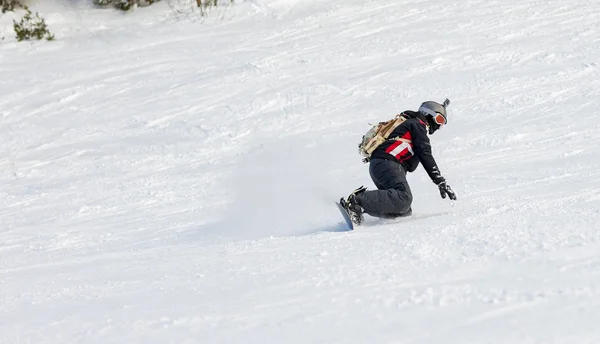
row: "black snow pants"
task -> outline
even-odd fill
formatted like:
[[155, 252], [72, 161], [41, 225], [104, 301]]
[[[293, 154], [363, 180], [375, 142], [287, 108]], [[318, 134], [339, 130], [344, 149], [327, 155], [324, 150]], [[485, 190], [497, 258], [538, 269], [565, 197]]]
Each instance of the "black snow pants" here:
[[400, 163], [394, 161], [382, 159], [371, 159], [369, 169], [370, 175], [374, 183], [378, 190], [366, 191], [356, 195], [356, 202], [363, 208], [364, 212], [374, 217], [387, 218], [392, 218], [411, 215], [412, 211], [411, 206], [413, 198], [409, 185], [406, 178], [406, 172]]

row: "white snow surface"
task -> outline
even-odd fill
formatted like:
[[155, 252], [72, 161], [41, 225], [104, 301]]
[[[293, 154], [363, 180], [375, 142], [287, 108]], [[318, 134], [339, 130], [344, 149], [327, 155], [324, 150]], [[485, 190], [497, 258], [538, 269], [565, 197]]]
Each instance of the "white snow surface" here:
[[[177, 14], [165, 1], [127, 14], [70, 3], [39, 2], [37, 7], [58, 39], [54, 42], [16, 42], [11, 31], [13, 13], [0, 16], [0, 147], [0, 343], [600, 343], [600, 3], [596, 1], [290, 0], [253, 0], [220, 9], [204, 19], [184, 10]], [[348, 233], [333, 202], [362, 184], [374, 188], [356, 146], [371, 124], [430, 100], [451, 100], [448, 125], [431, 136], [434, 157], [459, 199], [452, 204], [442, 198], [421, 167], [408, 176], [414, 196], [412, 219], [383, 220], [367, 217], [365, 225]]]

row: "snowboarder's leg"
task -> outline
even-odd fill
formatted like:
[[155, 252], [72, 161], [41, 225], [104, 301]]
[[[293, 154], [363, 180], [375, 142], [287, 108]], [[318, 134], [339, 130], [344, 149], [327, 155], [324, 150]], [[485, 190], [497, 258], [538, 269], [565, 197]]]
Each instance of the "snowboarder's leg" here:
[[355, 198], [358, 204], [363, 208], [364, 212], [372, 216], [387, 218], [393, 218], [401, 216], [407, 216], [411, 214], [412, 194], [406, 178], [406, 173], [400, 164], [396, 162], [383, 159], [371, 159], [369, 170], [371, 177], [376, 186], [380, 190], [375, 190], [367, 191], [357, 194]]

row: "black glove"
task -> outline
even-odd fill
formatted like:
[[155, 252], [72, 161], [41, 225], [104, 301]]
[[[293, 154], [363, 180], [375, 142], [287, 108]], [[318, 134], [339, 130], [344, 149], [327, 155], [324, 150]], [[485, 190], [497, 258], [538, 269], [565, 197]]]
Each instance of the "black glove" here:
[[437, 184], [440, 192], [441, 197], [445, 199], [447, 195], [451, 200], [456, 200], [457, 198], [455, 193], [452, 189], [445, 181], [442, 181]]

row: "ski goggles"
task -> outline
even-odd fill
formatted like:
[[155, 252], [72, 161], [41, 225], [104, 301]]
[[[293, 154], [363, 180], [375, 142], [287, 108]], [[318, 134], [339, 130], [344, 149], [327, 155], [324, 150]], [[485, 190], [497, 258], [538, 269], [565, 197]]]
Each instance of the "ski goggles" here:
[[419, 110], [428, 114], [431, 115], [435, 123], [441, 126], [446, 124], [446, 118], [440, 113], [427, 108], [420, 108]]
[[446, 119], [442, 114], [435, 112], [435, 115], [433, 116], [434, 122], [441, 126], [446, 124]]

